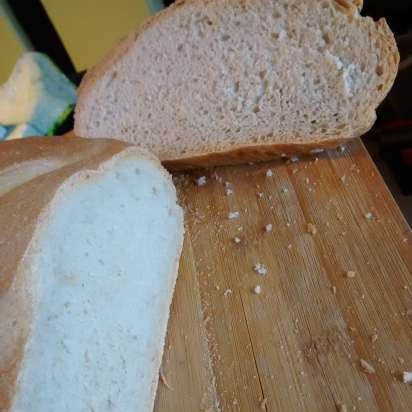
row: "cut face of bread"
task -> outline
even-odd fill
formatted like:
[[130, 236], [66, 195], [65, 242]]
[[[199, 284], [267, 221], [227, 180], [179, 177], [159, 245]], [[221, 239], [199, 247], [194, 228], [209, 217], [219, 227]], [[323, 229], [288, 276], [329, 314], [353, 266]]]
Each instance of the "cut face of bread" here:
[[[89, 159], [72, 163], [62, 162], [63, 166], [27, 182], [25, 194], [30, 197], [30, 190], [56, 189], [50, 201], [36, 218], [35, 230], [14, 275], [0, 300], [0, 326], [3, 333], [0, 337], [1, 365], [14, 365], [11, 354], [20, 353], [14, 385], [0, 380], [0, 389], [5, 403], [8, 397], [13, 412], [97, 411], [152, 411], [170, 304], [175, 283], [183, 235], [182, 211], [176, 203], [176, 193], [170, 178], [154, 158], [136, 148], [122, 147], [97, 158], [89, 151]], [[18, 195], [19, 186], [3, 195], [3, 199]], [[20, 215], [20, 223], [32, 217], [30, 210]], [[13, 348], [9, 334], [17, 334]], [[2, 311], [6, 304], [13, 305], [13, 310]]]
[[342, 140], [360, 135], [368, 130], [375, 120], [375, 109], [390, 89], [395, 77], [399, 58], [393, 36], [384, 20], [377, 22], [358, 13], [359, 1], [309, 0], [282, 1], [266, 0], [188, 0], [176, 4], [149, 21], [140, 31], [127, 37], [104, 61], [88, 72], [81, 86], [76, 114], [75, 133], [87, 137], [99, 137], [108, 133], [147, 148], [164, 160], [183, 159], [241, 148], [292, 145], [302, 148], [306, 145], [322, 145], [334, 140]]

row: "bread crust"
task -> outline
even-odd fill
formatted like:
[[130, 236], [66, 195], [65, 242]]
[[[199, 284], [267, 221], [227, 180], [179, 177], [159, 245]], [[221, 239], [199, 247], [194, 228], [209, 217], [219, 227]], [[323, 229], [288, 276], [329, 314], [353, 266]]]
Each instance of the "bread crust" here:
[[[393, 85], [399, 64], [399, 55], [394, 36], [384, 18], [375, 22], [376, 32], [376, 41], [382, 49], [383, 59], [382, 64], [385, 74], [379, 87], [378, 92], [374, 97], [370, 107], [365, 108], [365, 112], [362, 119], [358, 119], [349, 133], [344, 136], [338, 135], [328, 138], [323, 137], [318, 139], [312, 137], [307, 141], [303, 139], [296, 140], [292, 135], [287, 144], [281, 144], [265, 143], [258, 146], [253, 144], [230, 148], [223, 150], [191, 154], [187, 156], [182, 156], [171, 158], [159, 158], [169, 168], [173, 170], [187, 168], [243, 163], [249, 161], [267, 160], [283, 153], [289, 154], [302, 153], [307, 153], [316, 148], [331, 148], [348, 139], [360, 136], [371, 128], [376, 118], [375, 108], [382, 102]], [[79, 99], [76, 107], [74, 133], [79, 136], [87, 137], [81, 113], [87, 110], [88, 101], [91, 97], [94, 85], [99, 79], [130, 51], [132, 47], [141, 37], [144, 32], [155, 25], [160, 24], [162, 20], [171, 14], [177, 12], [178, 8], [194, 4], [200, 7], [210, 0], [178, 0], [176, 3], [147, 20], [137, 31], [127, 36], [98, 64], [88, 71], [79, 88], [78, 93]], [[363, 0], [333, 0], [336, 8], [347, 15], [351, 19], [357, 16], [363, 5]], [[274, 134], [272, 138], [281, 137]]]
[[162, 161], [163, 166], [171, 171], [179, 171], [206, 167], [241, 164], [266, 161], [276, 158], [288, 158], [297, 155], [311, 155], [322, 152], [327, 149], [334, 149], [352, 139], [336, 139], [319, 142], [301, 143], [266, 145], [252, 145], [244, 147], [239, 147], [224, 151], [194, 155], [189, 157]]

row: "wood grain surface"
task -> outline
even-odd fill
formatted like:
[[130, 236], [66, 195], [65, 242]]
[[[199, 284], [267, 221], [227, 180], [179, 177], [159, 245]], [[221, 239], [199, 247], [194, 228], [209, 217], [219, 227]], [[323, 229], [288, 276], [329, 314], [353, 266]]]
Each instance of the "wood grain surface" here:
[[[172, 307], [162, 371], [155, 407], [156, 412], [233, 411], [412, 411], [412, 385], [402, 382], [400, 373], [412, 370], [412, 240], [411, 231], [360, 141], [355, 141], [342, 152], [334, 151], [293, 162], [281, 160], [253, 165], [214, 168], [175, 176], [186, 213], [186, 234], [178, 281]], [[259, 263], [268, 270], [266, 275], [259, 275], [253, 268]], [[206, 184], [198, 187], [195, 178], [206, 175]], [[239, 212], [239, 218], [229, 219], [229, 212]], [[262, 288], [259, 295], [253, 291], [258, 284]], [[272, 224], [272, 231], [266, 232], [265, 227]]]

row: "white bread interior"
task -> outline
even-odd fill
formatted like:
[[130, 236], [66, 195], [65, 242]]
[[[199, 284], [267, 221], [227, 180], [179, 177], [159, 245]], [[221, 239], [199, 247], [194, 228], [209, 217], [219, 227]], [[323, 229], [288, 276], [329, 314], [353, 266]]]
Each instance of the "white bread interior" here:
[[[6, 239], [9, 244], [15, 241], [18, 262], [13, 273], [1, 274], [9, 280], [0, 297], [0, 329], [1, 366], [11, 367], [9, 379], [0, 379], [0, 409], [17, 412], [94, 411], [152, 411], [169, 312], [183, 240], [183, 217], [170, 176], [151, 155], [139, 149], [125, 145], [107, 149], [103, 157], [99, 146], [112, 143], [96, 140], [95, 146], [81, 147], [81, 139], [73, 139], [72, 143], [63, 143], [71, 157], [60, 156], [58, 146], [42, 158], [34, 155], [27, 159], [27, 172], [23, 159], [18, 161], [23, 176], [2, 195], [0, 203], [13, 199], [19, 214], [22, 234], [16, 232], [14, 237], [27, 236], [26, 247], [19, 247], [19, 239]], [[39, 210], [34, 223], [30, 211], [19, 208], [19, 190], [25, 186], [25, 206], [29, 206], [30, 191], [50, 189], [52, 194]], [[34, 163], [40, 164], [40, 158], [51, 167], [33, 168]], [[27, 235], [23, 226], [25, 221], [34, 229]], [[16, 217], [1, 214], [3, 221], [13, 221]], [[21, 148], [31, 142], [19, 142]], [[41, 201], [34, 199], [34, 207]], [[38, 191], [32, 196], [42, 196]]]

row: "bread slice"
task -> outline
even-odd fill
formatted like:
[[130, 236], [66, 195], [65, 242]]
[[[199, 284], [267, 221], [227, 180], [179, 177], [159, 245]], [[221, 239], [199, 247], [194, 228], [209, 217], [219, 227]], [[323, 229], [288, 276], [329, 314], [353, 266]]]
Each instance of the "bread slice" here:
[[153, 156], [144, 151], [117, 141], [55, 138], [32, 138], [0, 143], [0, 410], [17, 412], [152, 411], [170, 304], [175, 283], [183, 236], [182, 210], [176, 203], [176, 193], [170, 177]]
[[88, 72], [81, 85], [75, 117], [75, 133], [85, 137], [116, 136], [149, 149], [163, 161], [173, 161], [188, 166], [192, 164], [212, 164], [241, 161], [249, 157], [260, 159], [278, 153], [310, 150], [331, 145], [364, 134], [374, 123], [376, 108], [389, 91], [396, 75], [399, 57], [394, 38], [384, 19], [374, 22], [370, 17], [360, 17], [360, 0], [187, 0], [178, 2], [153, 18], [138, 31], [129, 35], [99, 64]]

